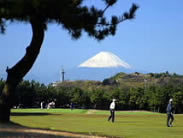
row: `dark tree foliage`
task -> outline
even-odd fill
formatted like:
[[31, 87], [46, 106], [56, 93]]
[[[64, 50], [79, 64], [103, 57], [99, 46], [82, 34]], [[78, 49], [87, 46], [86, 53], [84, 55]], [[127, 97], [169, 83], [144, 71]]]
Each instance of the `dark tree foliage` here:
[[104, 0], [106, 7], [103, 9], [98, 9], [94, 7], [89, 8], [85, 6], [81, 6], [83, 0], [15, 0], [0, 0], [0, 18], [1, 32], [4, 33], [5, 31], [5, 24], [7, 20], [14, 21], [26, 22], [30, 22], [35, 19], [43, 25], [46, 30], [48, 23], [55, 23], [59, 24], [71, 34], [73, 38], [79, 38], [84, 30], [86, 32], [91, 36], [95, 37], [95, 38], [100, 40], [105, 38], [105, 36], [114, 35], [116, 31], [117, 24], [126, 20], [135, 18], [135, 12], [139, 6], [133, 4], [129, 11], [124, 13], [120, 17], [114, 16], [110, 17], [112, 18], [108, 22], [104, 16], [105, 11], [111, 6], [115, 4], [117, 0]]
[[2, 78], [0, 81], [0, 95], [2, 92], [3, 88], [5, 84], [5, 82]]
[[83, 0], [0, 0], [0, 32], [5, 34], [6, 26], [6, 21], [14, 22], [16, 21], [21, 22], [30, 23], [32, 27], [32, 39], [30, 45], [26, 48], [26, 52], [23, 58], [19, 61], [11, 68], [7, 68], [6, 72], [8, 73], [7, 79], [4, 88], [0, 97], [0, 121], [8, 122], [10, 115], [10, 108], [14, 105], [13, 101], [15, 96], [15, 92], [17, 85], [21, 82], [23, 78], [32, 67], [39, 54], [44, 38], [44, 34], [48, 24], [51, 23], [56, 23], [69, 32], [69, 33], [74, 39], [78, 39], [82, 34], [82, 32], [87, 32], [89, 36], [96, 38], [97, 40], [101, 40], [110, 35], [115, 35], [116, 29], [118, 24], [126, 20], [132, 19], [135, 17], [135, 13], [138, 8], [134, 3], [128, 12], [123, 13], [120, 17], [114, 16], [113, 15], [109, 21], [104, 15], [105, 11], [110, 7], [114, 5], [118, 0], [103, 0], [106, 6], [102, 9], [98, 9], [93, 6], [91, 8], [82, 5]]

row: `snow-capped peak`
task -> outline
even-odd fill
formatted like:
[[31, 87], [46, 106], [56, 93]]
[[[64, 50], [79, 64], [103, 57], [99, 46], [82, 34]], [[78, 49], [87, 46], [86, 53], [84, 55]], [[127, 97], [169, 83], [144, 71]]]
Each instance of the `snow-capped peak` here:
[[119, 58], [119, 57], [114, 54], [110, 52], [101, 52], [99, 53], [94, 56], [90, 58], [86, 61], [79, 65], [79, 67], [84, 67], [99, 68], [104, 68], [119, 67], [123, 67], [128, 69], [132, 67], [127, 63]]

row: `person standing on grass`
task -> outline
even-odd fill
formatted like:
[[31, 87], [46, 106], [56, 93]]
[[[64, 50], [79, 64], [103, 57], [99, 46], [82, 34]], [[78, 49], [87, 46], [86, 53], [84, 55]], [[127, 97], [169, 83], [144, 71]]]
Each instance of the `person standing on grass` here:
[[172, 104], [173, 100], [174, 99], [170, 99], [166, 109], [167, 113], [167, 127], [172, 127], [172, 124], [174, 120], [173, 111], [174, 109]]
[[44, 103], [45, 102], [41, 101], [41, 109], [45, 108], [43, 107]]
[[115, 103], [116, 99], [113, 99], [112, 104], [111, 102], [109, 109], [110, 107], [110, 115], [108, 119], [109, 122], [112, 117], [112, 122], [114, 122], [115, 116]]
[[71, 101], [70, 108], [72, 111], [74, 107], [74, 105]]

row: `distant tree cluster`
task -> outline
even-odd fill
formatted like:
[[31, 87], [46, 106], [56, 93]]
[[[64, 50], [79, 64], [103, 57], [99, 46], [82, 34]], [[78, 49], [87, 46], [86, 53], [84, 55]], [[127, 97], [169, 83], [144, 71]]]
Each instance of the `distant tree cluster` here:
[[[175, 107], [175, 113], [183, 113], [183, 85], [172, 80], [171, 79], [168, 83], [164, 83], [149, 85], [146, 87], [139, 87], [137, 84], [137, 87], [125, 87], [120, 85], [108, 84], [110, 85], [105, 84], [105, 86], [102, 82], [88, 81], [82, 81], [66, 82], [56, 86], [51, 85], [51, 84], [47, 86], [34, 81], [24, 81], [19, 84], [16, 90], [16, 96], [15, 104], [17, 107], [28, 108], [40, 108], [40, 103], [44, 101], [44, 108], [50, 101], [55, 101], [55, 108], [69, 108], [71, 103], [73, 104], [74, 108], [97, 109], [108, 109], [110, 103], [113, 98], [117, 99], [117, 110], [146, 110], [158, 112], [165, 112], [167, 104], [170, 98], [173, 98], [173, 102]], [[4, 84], [3, 79], [0, 82], [0, 89], [1, 91]], [[172, 77], [176, 77], [173, 74]]]

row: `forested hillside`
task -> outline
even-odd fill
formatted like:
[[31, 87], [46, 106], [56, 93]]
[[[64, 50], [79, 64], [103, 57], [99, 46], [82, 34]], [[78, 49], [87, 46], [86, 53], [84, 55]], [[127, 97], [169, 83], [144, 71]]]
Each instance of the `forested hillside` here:
[[[117, 99], [117, 110], [147, 110], [159, 112], [165, 112], [167, 104], [170, 98], [173, 98], [173, 102], [175, 107], [175, 113], [183, 113], [183, 76], [176, 74], [169, 74], [168, 72], [162, 73], [155, 73], [143, 74], [136, 72], [131, 74], [119, 73], [114, 76], [106, 79], [102, 82], [98, 81], [84, 81], [80, 80], [76, 81], [72, 81], [58, 82], [47, 86], [34, 81], [24, 81], [17, 87], [16, 93], [15, 106], [21, 105], [22, 108], [40, 107], [40, 104], [43, 100], [46, 108], [46, 104], [52, 101], [55, 101], [55, 108], [69, 108], [71, 103], [73, 103], [74, 107], [77, 108], [106, 109], [108, 109], [110, 103], [113, 98]], [[0, 90], [2, 90], [4, 83], [3, 79], [0, 82]]]

